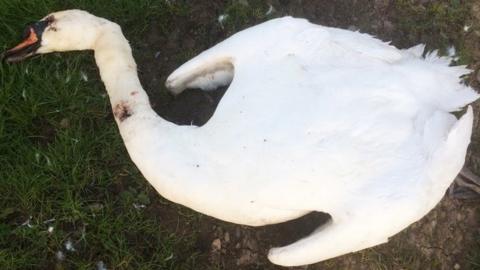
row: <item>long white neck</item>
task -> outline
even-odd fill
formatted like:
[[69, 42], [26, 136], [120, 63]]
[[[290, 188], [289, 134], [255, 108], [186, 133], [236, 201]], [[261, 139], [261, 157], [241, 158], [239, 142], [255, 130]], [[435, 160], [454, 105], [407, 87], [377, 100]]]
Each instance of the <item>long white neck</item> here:
[[145, 117], [151, 116], [157, 120], [160, 120], [151, 108], [147, 94], [142, 87], [138, 77], [136, 64], [133, 58], [130, 46], [128, 42], [122, 33], [120, 27], [113, 23], [107, 23], [102, 29], [94, 46], [95, 58], [102, 80], [104, 83], [109, 96], [115, 118], [121, 131], [122, 127], [121, 123], [133, 115], [137, 114], [141, 114]]
[[123, 35], [119, 26], [108, 21], [108, 25], [104, 26], [94, 46], [95, 59], [110, 99], [114, 116], [126, 148], [132, 160], [151, 184], [164, 195], [170, 193], [165, 188], [163, 182], [158, 179], [158, 165], [169, 165], [165, 162], [159, 162], [164, 157], [173, 157], [177, 148], [178, 126], [159, 117], [151, 108], [147, 94], [142, 87], [137, 74], [136, 64], [133, 58], [129, 43]]

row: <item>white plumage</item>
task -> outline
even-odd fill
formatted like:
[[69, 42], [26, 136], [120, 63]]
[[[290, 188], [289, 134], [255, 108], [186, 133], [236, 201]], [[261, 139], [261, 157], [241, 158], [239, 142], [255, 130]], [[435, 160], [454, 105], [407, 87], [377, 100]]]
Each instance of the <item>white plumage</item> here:
[[424, 47], [420, 45], [407, 50], [400, 50], [366, 34], [311, 24], [306, 20], [287, 17], [269, 21], [238, 33], [189, 61], [169, 76], [166, 85], [176, 94], [188, 87], [199, 87], [207, 90], [232, 82], [212, 118], [202, 127], [175, 125], [158, 117], [151, 108], [139, 81], [129, 45], [116, 25], [82, 11], [66, 11], [53, 14], [55, 28], [63, 30], [62, 21], [81, 23], [83, 31], [92, 31], [93, 42], [68, 46], [69, 31], [45, 31], [39, 52], [49, 52], [55, 40], [62, 39], [62, 50], [83, 48], [94, 49], [101, 76], [106, 86], [121, 134], [131, 157], [145, 177], [162, 196], [208, 215], [231, 222], [256, 226], [281, 222], [296, 218], [313, 211], [327, 212], [333, 220], [305, 238], [285, 247], [271, 249], [269, 259], [274, 263], [284, 265], [299, 265], [312, 263], [380, 244], [422, 217], [436, 205], [462, 167], [470, 139], [473, 117], [471, 108], [458, 120], [449, 112], [456, 111], [479, 98], [474, 91], [461, 83], [459, 77], [469, 71], [464, 66], [449, 66], [450, 59], [432, 54], [422, 57]]

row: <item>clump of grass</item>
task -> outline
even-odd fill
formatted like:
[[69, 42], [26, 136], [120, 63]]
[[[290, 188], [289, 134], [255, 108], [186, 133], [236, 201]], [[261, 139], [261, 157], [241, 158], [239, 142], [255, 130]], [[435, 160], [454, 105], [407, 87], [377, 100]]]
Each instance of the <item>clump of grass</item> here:
[[427, 48], [432, 49], [439, 49], [445, 55], [449, 46], [454, 46], [459, 57], [458, 64], [467, 64], [471, 62], [471, 56], [464, 43], [464, 33], [463, 28], [470, 17], [469, 13], [472, 1], [450, 0], [434, 1], [430, 1], [425, 4], [416, 1], [404, 0], [394, 1], [394, 16], [393, 21], [397, 29], [401, 34], [396, 36], [394, 41], [402, 47], [408, 47], [419, 43], [420, 42], [427, 44]]
[[273, 10], [269, 10], [272, 6], [268, 5], [266, 1], [256, 0], [232, 0], [226, 5], [224, 17], [226, 16], [222, 25], [231, 33], [237, 32], [247, 27], [255, 24], [259, 22], [273, 17], [275, 14]]

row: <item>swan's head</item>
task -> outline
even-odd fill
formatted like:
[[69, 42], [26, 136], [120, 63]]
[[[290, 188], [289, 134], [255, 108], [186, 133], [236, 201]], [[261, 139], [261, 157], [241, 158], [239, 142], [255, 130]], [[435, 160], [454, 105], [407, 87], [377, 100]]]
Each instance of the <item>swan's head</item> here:
[[95, 16], [85, 11], [79, 10], [67, 10], [50, 14], [37, 22], [27, 25], [23, 35], [23, 41], [11, 49], [6, 51], [3, 56], [6, 61], [11, 62], [20, 61], [33, 55], [59, 51], [86, 50], [93, 49], [98, 36], [108, 26], [114, 26], [115, 24], [104, 19]]

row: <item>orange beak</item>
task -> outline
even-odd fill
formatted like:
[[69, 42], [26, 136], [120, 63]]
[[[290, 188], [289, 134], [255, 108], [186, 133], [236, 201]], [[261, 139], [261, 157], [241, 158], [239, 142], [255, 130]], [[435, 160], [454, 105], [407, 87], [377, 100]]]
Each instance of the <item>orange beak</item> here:
[[38, 40], [37, 36], [33, 28], [30, 28], [30, 33], [26, 39], [19, 44], [13, 48], [7, 51], [7, 53], [10, 52], [12, 52], [20, 50], [37, 42]]
[[8, 62], [15, 62], [20, 61], [34, 54], [36, 49], [40, 46], [39, 39], [33, 27], [29, 27], [26, 37], [21, 43], [14, 47], [6, 51], [3, 56], [4, 60]]

